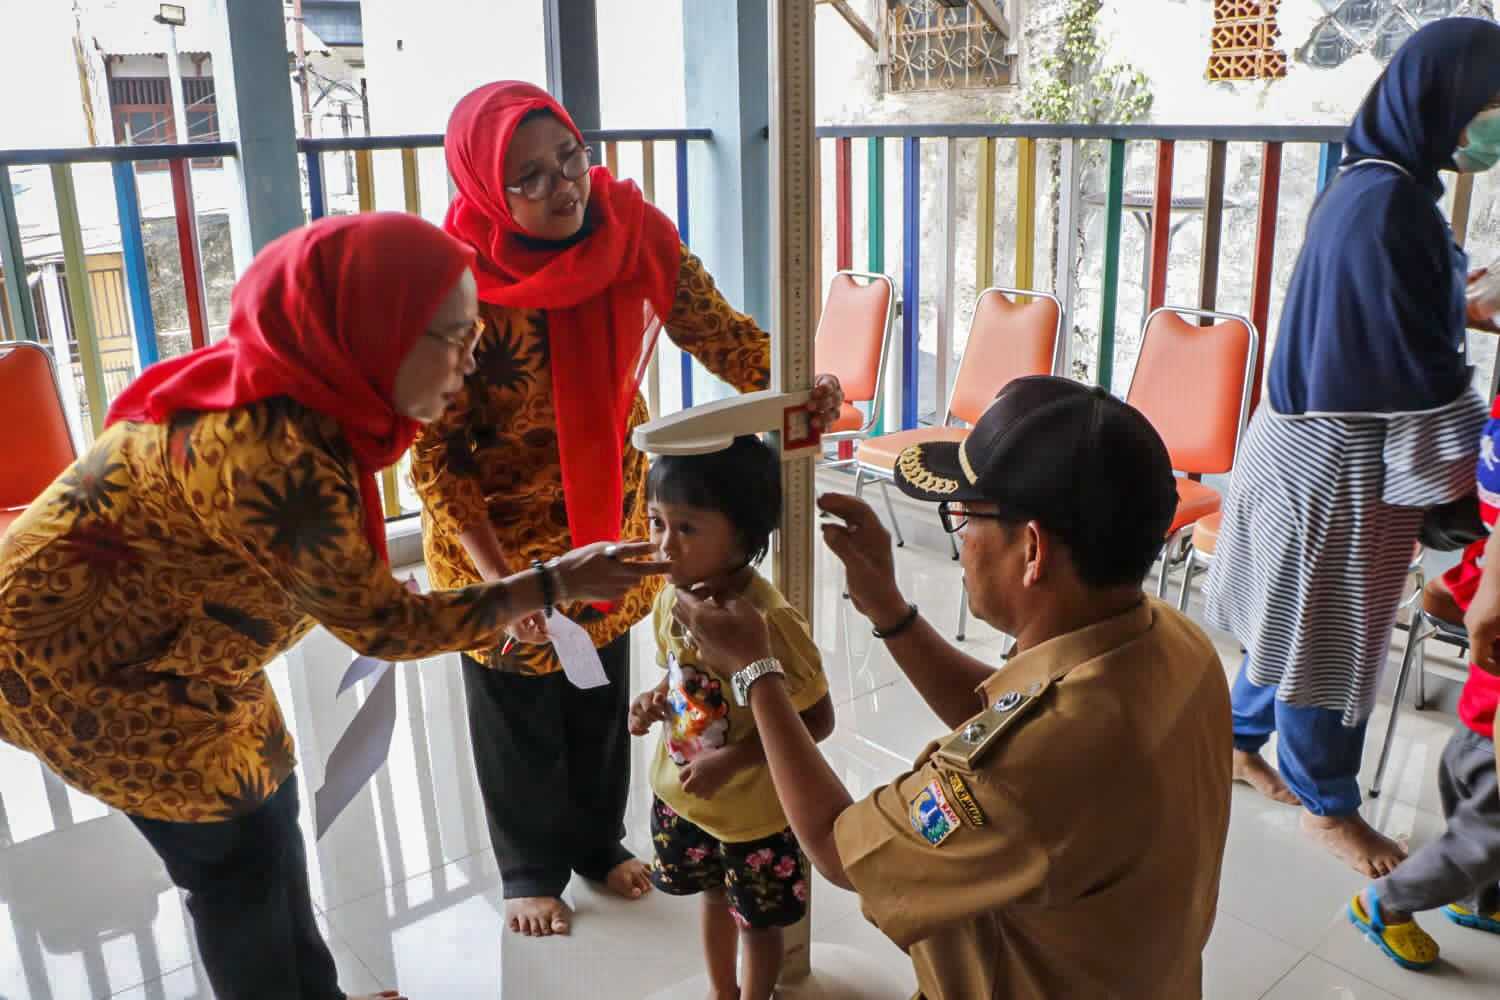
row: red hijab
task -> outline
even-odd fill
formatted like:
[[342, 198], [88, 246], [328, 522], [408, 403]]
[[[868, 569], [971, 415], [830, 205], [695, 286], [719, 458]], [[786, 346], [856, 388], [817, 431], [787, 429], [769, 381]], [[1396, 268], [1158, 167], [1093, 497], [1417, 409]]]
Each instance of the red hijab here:
[[421, 218], [401, 213], [373, 213], [322, 219], [270, 242], [234, 287], [228, 337], [214, 344], [150, 367], [124, 391], [111, 408], [107, 424], [123, 421], [163, 423], [180, 411], [220, 412], [274, 397], [289, 397], [307, 408], [336, 420], [356, 459], [367, 536], [381, 558], [388, 561], [383, 513], [375, 475], [405, 454], [421, 425], [397, 413], [391, 400], [398, 367], [426, 329], [438, 305], [474, 258], [471, 250]]
[[540, 88], [516, 81], [483, 86], [460, 101], [452, 114], [445, 138], [446, 161], [457, 191], [444, 221], [445, 230], [476, 249], [479, 298], [496, 306], [545, 310], [564, 493], [573, 546], [619, 538], [623, 503], [622, 460], [625, 431], [643, 363], [673, 305], [680, 266], [680, 240], [674, 224], [646, 200], [633, 182], [615, 180], [604, 167], [592, 168], [587, 237], [569, 245], [539, 248], [516, 223], [508, 207], [504, 173], [505, 152], [520, 123], [533, 111], [549, 112], [583, 143], [583, 136], [562, 106]]

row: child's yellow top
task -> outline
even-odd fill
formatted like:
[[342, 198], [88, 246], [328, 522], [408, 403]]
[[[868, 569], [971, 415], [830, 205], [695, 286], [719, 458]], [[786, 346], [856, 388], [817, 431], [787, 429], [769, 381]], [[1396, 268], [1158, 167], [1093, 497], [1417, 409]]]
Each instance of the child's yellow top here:
[[[659, 665], [668, 671], [668, 697], [675, 713], [672, 722], [664, 728], [650, 777], [655, 795], [678, 814], [724, 843], [747, 842], [774, 835], [789, 825], [777, 797], [768, 767], [762, 764], [737, 772], [708, 800], [689, 793], [680, 786], [679, 769], [698, 755], [754, 736], [755, 725], [751, 709], [736, 704], [729, 679], [699, 662], [696, 649], [687, 645], [680, 626], [672, 618], [678, 593], [670, 586], [658, 597], [653, 614]], [[772, 651], [785, 671], [789, 694], [798, 712], [807, 711], [829, 692], [818, 649], [811, 637], [808, 624], [769, 581], [756, 574], [742, 595], [764, 614], [770, 629]]]

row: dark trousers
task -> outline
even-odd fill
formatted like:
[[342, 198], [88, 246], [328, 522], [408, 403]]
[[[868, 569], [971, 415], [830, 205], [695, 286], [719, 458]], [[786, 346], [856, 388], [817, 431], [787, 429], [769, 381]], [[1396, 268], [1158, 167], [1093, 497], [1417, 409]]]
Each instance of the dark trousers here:
[[1500, 910], [1500, 808], [1500, 783], [1497, 778], [1494, 742], [1460, 726], [1446, 745], [1439, 768], [1439, 790], [1448, 828], [1442, 835], [1410, 856], [1390, 875], [1376, 884], [1382, 903], [1401, 912], [1413, 913], [1457, 903], [1485, 917]]
[[217, 1000], [267, 1000], [272, 997], [305, 1000], [344, 1000], [345, 994], [339, 989], [334, 961], [317, 926], [308, 880], [305, 851], [297, 820], [300, 803], [295, 773], [254, 812], [225, 822], [179, 823], [130, 817], [163, 861], [173, 882], [186, 893], [199, 951]]
[[630, 695], [629, 634], [599, 651], [610, 684], [589, 690], [576, 689], [561, 672], [538, 676], [493, 671], [465, 656], [462, 665], [476, 770], [506, 898], [559, 896], [574, 873], [597, 882], [632, 855], [622, 844], [629, 783], [630, 749], [627, 716]]

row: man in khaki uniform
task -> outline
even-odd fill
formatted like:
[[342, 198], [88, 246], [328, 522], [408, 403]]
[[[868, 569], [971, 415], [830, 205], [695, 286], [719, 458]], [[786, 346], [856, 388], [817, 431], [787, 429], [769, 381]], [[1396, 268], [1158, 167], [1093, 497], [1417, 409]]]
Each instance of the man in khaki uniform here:
[[938, 502], [945, 528], [964, 531], [963, 568], [974, 614], [1017, 637], [1010, 663], [997, 669], [954, 648], [900, 595], [887, 534], [869, 507], [849, 497], [824, 496], [820, 505], [845, 523], [824, 528], [825, 539], [847, 568], [849, 593], [919, 692], [952, 732], [927, 747], [911, 771], [855, 803], [801, 725], [770, 654], [764, 624], [751, 607], [682, 595], [678, 614], [705, 654], [736, 673], [734, 687], [751, 704], [778, 794], [804, 850], [830, 881], [859, 893], [866, 916], [911, 955], [926, 1000], [1134, 998], [1172, 1000], [1201, 997], [1201, 954], [1213, 924], [1230, 807], [1230, 708], [1225, 672], [1209, 640], [1196, 626], [1140, 589], [1175, 512], [1176, 491], [1167, 450], [1143, 415], [1108, 394], [1061, 379], [1033, 377], [1008, 385], [961, 446], [932, 444], [909, 449], [898, 462], [897, 485], [913, 496]]

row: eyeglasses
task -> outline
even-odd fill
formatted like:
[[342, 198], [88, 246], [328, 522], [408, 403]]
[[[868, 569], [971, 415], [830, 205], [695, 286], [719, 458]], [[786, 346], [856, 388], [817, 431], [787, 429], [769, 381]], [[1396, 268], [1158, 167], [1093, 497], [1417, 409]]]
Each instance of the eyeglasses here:
[[988, 513], [972, 511], [962, 504], [955, 504], [945, 501], [938, 504], [938, 512], [940, 520], [945, 531], [950, 534], [955, 534], [963, 530], [970, 519], [1006, 520], [1004, 516], [998, 513]]
[[557, 167], [552, 169], [539, 168], [526, 175], [516, 185], [507, 185], [504, 190], [534, 202], [546, 200], [555, 191], [559, 178], [572, 182], [580, 180], [590, 169], [593, 152], [591, 146], [577, 146], [572, 152], [561, 158]]
[[440, 341], [452, 347], [456, 347], [467, 352], [475, 348], [486, 327], [483, 317], [477, 317], [471, 324], [458, 333], [427, 330], [424, 335]]

